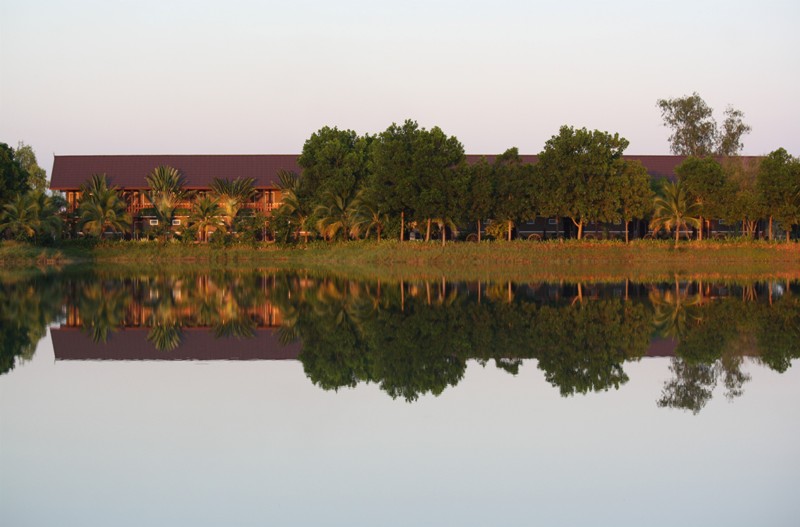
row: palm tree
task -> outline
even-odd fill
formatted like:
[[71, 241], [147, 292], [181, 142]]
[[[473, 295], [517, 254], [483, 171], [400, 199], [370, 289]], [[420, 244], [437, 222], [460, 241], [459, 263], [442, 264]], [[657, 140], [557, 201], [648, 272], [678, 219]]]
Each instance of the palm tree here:
[[373, 227], [376, 231], [378, 243], [381, 239], [381, 234], [385, 225], [388, 220], [388, 215], [384, 212], [382, 212], [377, 200], [370, 194], [363, 190], [357, 194], [353, 204], [355, 211], [352, 228], [350, 234], [355, 237], [363, 231], [366, 239], [369, 235]]
[[216, 228], [220, 225], [221, 211], [216, 199], [207, 195], [203, 195], [194, 202], [190, 222], [199, 229], [200, 241], [208, 241], [208, 229], [212, 227]]
[[252, 198], [256, 191], [254, 187], [255, 178], [238, 178], [233, 180], [214, 178], [211, 184], [211, 188], [214, 193], [221, 212], [221, 217], [228, 228], [229, 232], [233, 232], [233, 222], [241, 208]]
[[454, 221], [450, 218], [446, 217], [440, 218], [434, 218], [430, 220], [435, 223], [436, 223], [440, 230], [442, 246], [445, 246], [446, 242], [446, 228], [450, 228], [454, 236], [457, 236], [458, 232], [457, 230], [457, 226]]
[[93, 342], [106, 343], [112, 332], [123, 326], [127, 309], [131, 302], [131, 296], [127, 290], [117, 285], [109, 287], [99, 282], [90, 282], [79, 291], [78, 310], [82, 323], [83, 331], [87, 333]]
[[662, 186], [661, 194], [654, 199], [654, 215], [649, 225], [654, 232], [663, 228], [667, 230], [675, 228], [675, 247], [677, 248], [681, 229], [688, 227], [700, 227], [700, 205], [696, 203], [689, 203], [685, 189], [678, 183], [667, 182]]
[[125, 201], [119, 196], [117, 187], [109, 187], [105, 174], [95, 174], [81, 188], [82, 194], [78, 210], [79, 216], [79, 227], [91, 235], [100, 236], [109, 229], [115, 232], [123, 232], [130, 228], [131, 220]]
[[62, 204], [60, 198], [53, 196], [48, 196], [43, 190], [31, 190], [22, 194], [17, 195], [13, 200], [5, 205], [0, 213], [0, 233], [7, 231], [16, 239], [23, 240], [39, 239], [43, 241], [47, 239], [53, 240], [60, 234], [63, 222], [58, 213]]
[[60, 214], [62, 210], [66, 205], [66, 202], [61, 195], [47, 195], [45, 191], [41, 190], [32, 190], [32, 195], [37, 204], [38, 214], [38, 218], [36, 230], [36, 237], [41, 240], [44, 239], [54, 240], [60, 236], [63, 228], [63, 220]]
[[700, 294], [690, 295], [687, 287], [681, 291], [677, 276], [675, 276], [674, 289], [652, 289], [649, 294], [649, 299], [654, 308], [653, 325], [656, 332], [662, 336], [682, 340], [692, 327], [698, 324], [703, 320], [698, 309], [702, 300]]
[[276, 215], [284, 217], [292, 224], [296, 226], [295, 234], [297, 236], [303, 235], [305, 243], [307, 243], [309, 234], [309, 223], [311, 215], [311, 211], [308, 202], [300, 199], [298, 195], [300, 187], [298, 178], [296, 174], [289, 172], [282, 172], [278, 175], [280, 180], [279, 185], [282, 195], [281, 205], [275, 212]]
[[167, 166], [159, 166], [149, 173], [146, 177], [150, 190], [144, 194], [155, 210], [157, 216], [165, 231], [170, 232], [177, 206], [190, 195], [183, 187], [183, 178], [177, 169]]
[[358, 235], [358, 231], [356, 227], [355, 218], [356, 210], [354, 200], [349, 191], [338, 194], [328, 191], [323, 196], [323, 203], [316, 208], [314, 213], [319, 219], [316, 225], [318, 231], [329, 241], [333, 239], [340, 231], [344, 233], [345, 237]]

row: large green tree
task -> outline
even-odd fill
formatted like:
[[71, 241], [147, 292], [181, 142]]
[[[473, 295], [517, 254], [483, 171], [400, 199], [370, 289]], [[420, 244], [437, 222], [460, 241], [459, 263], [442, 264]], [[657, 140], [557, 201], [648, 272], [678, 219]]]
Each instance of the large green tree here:
[[326, 193], [355, 195], [367, 173], [367, 157], [369, 153], [369, 144], [371, 140], [370, 136], [361, 137], [353, 130], [340, 130], [335, 127], [331, 128], [326, 126], [314, 133], [305, 141], [302, 152], [298, 159], [302, 172], [297, 197], [303, 200], [311, 200], [311, 208], [321, 204]]
[[20, 141], [17, 146], [15, 156], [23, 170], [29, 174], [28, 183], [32, 188], [43, 191], [47, 189], [47, 175], [46, 170], [42, 168], [38, 165], [35, 153], [31, 146], [27, 145]]
[[463, 145], [453, 136], [447, 136], [438, 126], [429, 130], [421, 129], [414, 146], [413, 156], [419, 192], [415, 200], [416, 220], [427, 222], [426, 241], [430, 239], [430, 227], [432, 222], [439, 224], [443, 244], [445, 240], [445, 225], [453, 226], [463, 216], [466, 191], [466, 173], [462, 166], [465, 160]]
[[516, 147], [512, 147], [496, 158], [493, 166], [494, 192], [492, 218], [503, 225], [507, 241], [511, 240], [514, 226], [519, 222], [536, 216], [532, 195], [534, 171], [532, 166], [523, 162]]
[[651, 179], [645, 168], [639, 161], [631, 160], [624, 160], [618, 175], [619, 179], [619, 213], [625, 225], [625, 242], [629, 243], [629, 224], [634, 218], [643, 219], [652, 211], [654, 195], [650, 185]]
[[702, 240], [708, 218], [720, 218], [724, 211], [723, 204], [728, 190], [725, 174], [720, 163], [711, 157], [700, 158], [691, 156], [686, 159], [676, 168], [675, 172], [687, 194], [688, 199], [698, 204], [700, 224], [698, 231], [698, 239]]
[[547, 142], [544, 149], [539, 155], [539, 168], [547, 187], [554, 189], [553, 195], [563, 202], [558, 207], [557, 214], [569, 217], [577, 228], [578, 239], [582, 239], [583, 227], [590, 222], [609, 222], [619, 219], [620, 203], [619, 199], [621, 181], [619, 176], [624, 166], [621, 157], [629, 142], [617, 134], [612, 135], [606, 132], [590, 131], [585, 128], [577, 129], [567, 126], [562, 126], [558, 135], [552, 136]]
[[22, 168], [13, 148], [4, 143], [0, 143], [0, 207], [16, 198], [15, 197], [24, 193], [30, 188], [28, 181], [29, 177], [28, 173]]
[[469, 166], [467, 170], [467, 197], [465, 204], [466, 219], [477, 223], [477, 240], [481, 242], [481, 222], [490, 218], [494, 208], [495, 188], [495, 180], [492, 166], [483, 155], [476, 163]]
[[422, 131], [414, 120], [406, 120], [401, 126], [394, 123], [378, 135], [371, 144], [370, 153], [371, 180], [370, 185], [381, 199], [381, 205], [387, 213], [399, 215], [401, 219], [400, 240], [404, 240], [406, 216], [413, 216], [416, 211], [420, 180], [418, 173], [419, 165], [416, 153]]
[[661, 111], [664, 125], [672, 130], [669, 140], [672, 152], [677, 155], [682, 155], [702, 157], [714, 154], [728, 156], [737, 154], [742, 148], [741, 137], [751, 131], [751, 127], [743, 122], [744, 113], [730, 106], [725, 110], [725, 119], [720, 130], [713, 115], [713, 111], [696, 92], [689, 96], [667, 99], [658, 99], [657, 105]]
[[723, 194], [722, 207], [722, 218], [726, 221], [733, 223], [741, 222], [741, 230], [744, 235], [754, 237], [759, 220], [767, 215], [765, 211], [765, 204], [759, 195], [757, 184], [757, 176], [760, 164], [760, 159], [746, 158], [736, 156], [727, 158], [722, 160], [722, 165], [726, 175], [726, 189]]
[[768, 155], [762, 160], [757, 177], [757, 187], [769, 218], [769, 240], [773, 238], [773, 219], [777, 219], [785, 229], [788, 241], [792, 224], [800, 223], [800, 196], [797, 192], [800, 188], [800, 161], [792, 156], [784, 148], [779, 148]]

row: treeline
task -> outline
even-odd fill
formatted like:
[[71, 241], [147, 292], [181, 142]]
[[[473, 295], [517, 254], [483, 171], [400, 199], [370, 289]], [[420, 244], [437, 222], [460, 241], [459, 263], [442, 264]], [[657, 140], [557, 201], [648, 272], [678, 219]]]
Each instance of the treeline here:
[[782, 224], [788, 239], [791, 227], [800, 223], [800, 162], [781, 148], [759, 161], [735, 156], [689, 156], [677, 169], [678, 182], [653, 181], [639, 162], [622, 158], [629, 141], [616, 134], [564, 126], [545, 145], [536, 164], [524, 163], [515, 147], [496, 157], [467, 165], [462, 143], [437, 127], [427, 130], [408, 120], [402, 125], [394, 124], [376, 136], [359, 136], [355, 131], [324, 127], [306, 141], [300, 159], [301, 177], [287, 176], [284, 182], [284, 205], [276, 215], [282, 239], [316, 232], [326, 238], [353, 238], [375, 232], [377, 237], [389, 230], [402, 239], [409, 223], [425, 233], [425, 240], [431, 239], [431, 227], [436, 227], [444, 242], [445, 230], [472, 224], [480, 237], [483, 221], [491, 220], [490, 234], [511, 239], [515, 225], [541, 217], [570, 218], [579, 240], [586, 224], [623, 222], [626, 226], [635, 219], [648, 220], [653, 231], [665, 230], [678, 233], [693, 226], [701, 240], [711, 217], [742, 225], [742, 233], [754, 237], [758, 220], [768, 219], [771, 240], [773, 218]]
[[[525, 163], [516, 148], [468, 165], [462, 143], [437, 127], [428, 130], [409, 120], [373, 135], [323, 126], [306, 141], [298, 160], [302, 173], [280, 173], [281, 205], [269, 215], [246, 206], [256, 193], [253, 179], [215, 179], [210, 191], [191, 194], [185, 190], [183, 176], [173, 167], [156, 167], [146, 178], [150, 189], [144, 193], [159, 226], [147, 232], [155, 238], [226, 242], [271, 239], [288, 243], [319, 237], [329, 240], [399, 237], [402, 241], [411, 228], [424, 233], [425, 241], [437, 235], [443, 241], [465, 228], [497, 238], [512, 239], [517, 225], [541, 217], [569, 219], [579, 240], [588, 224], [623, 223], [626, 240], [632, 220], [646, 221], [653, 235], [672, 233], [677, 243], [680, 236], [695, 233], [700, 240], [711, 231], [710, 219], [724, 220], [745, 235], [754, 237], [763, 219], [769, 240], [773, 238], [773, 224], [778, 221], [789, 241], [792, 229], [800, 223], [800, 162], [781, 148], [760, 159], [725, 156], [689, 156], [676, 170], [677, 182], [654, 181], [639, 162], [622, 158], [629, 142], [617, 134], [564, 126], [544, 144], [536, 164]], [[23, 184], [4, 190], [0, 228], [4, 236], [41, 243], [61, 238], [65, 219], [86, 235], [99, 237], [110, 232], [130, 233], [132, 222], [126, 201], [104, 175], [94, 175], [84, 184], [75, 216], [65, 217], [63, 198]], [[3, 145], [7, 172], [21, 174], [24, 170], [13, 158], [13, 150]]]
[[591, 222], [610, 222], [644, 217], [653, 201], [649, 175], [639, 163], [621, 158], [629, 142], [615, 134], [564, 127], [545, 146], [536, 165], [525, 163], [515, 147], [492, 159], [483, 158], [474, 164], [467, 164], [463, 146], [456, 137], [446, 135], [438, 126], [428, 130], [409, 120], [400, 125], [394, 124], [379, 134], [359, 136], [354, 131], [325, 127], [313, 134], [305, 144], [299, 160], [302, 171], [301, 177], [287, 177], [283, 198], [284, 206], [277, 211], [277, 220], [295, 226], [293, 233], [316, 231], [326, 239], [353, 238], [375, 232], [376, 238], [389, 229], [402, 240], [409, 226], [421, 230], [429, 241], [434, 226], [444, 243], [447, 230], [455, 231], [458, 226], [473, 224], [479, 236], [482, 230], [481, 222], [491, 219], [493, 236], [511, 239], [515, 224], [542, 216], [559, 216], [572, 219], [580, 239], [585, 225]]

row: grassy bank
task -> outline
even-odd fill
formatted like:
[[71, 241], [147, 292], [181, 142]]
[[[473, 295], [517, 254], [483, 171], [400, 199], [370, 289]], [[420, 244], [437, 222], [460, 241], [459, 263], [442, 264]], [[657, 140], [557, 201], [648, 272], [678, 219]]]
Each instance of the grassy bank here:
[[450, 243], [444, 247], [437, 243], [387, 241], [383, 242], [313, 243], [306, 246], [282, 247], [271, 244], [225, 247], [209, 245], [143, 242], [65, 243], [52, 249], [6, 242], [0, 245], [0, 266], [11, 267], [78, 264], [124, 268], [163, 270], [165, 264], [190, 268], [243, 268], [306, 269], [317, 272], [327, 272], [363, 278], [434, 277], [446, 276], [452, 279], [509, 279], [521, 281], [575, 279], [596, 281], [623, 279], [644, 280], [667, 279], [676, 275], [726, 279], [800, 278], [800, 244], [772, 243], [760, 241], [719, 241], [685, 242], [676, 251], [670, 242], [652, 241], [636, 241], [628, 245], [618, 242], [568, 240], [563, 242], [510, 242]]

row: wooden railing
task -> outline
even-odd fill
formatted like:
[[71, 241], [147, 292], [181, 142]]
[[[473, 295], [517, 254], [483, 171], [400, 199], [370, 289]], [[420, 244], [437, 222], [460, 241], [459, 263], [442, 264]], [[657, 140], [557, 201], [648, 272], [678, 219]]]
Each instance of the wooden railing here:
[[[257, 210], [268, 213], [275, 210], [281, 206], [281, 202], [271, 203], [260, 202], [251, 202], [244, 204], [242, 208], [246, 209]], [[151, 209], [153, 208], [151, 204], [132, 203], [128, 205], [127, 212], [132, 215], [136, 215], [144, 209]], [[194, 202], [188, 201], [181, 202], [175, 207], [178, 209], [191, 210]]]

